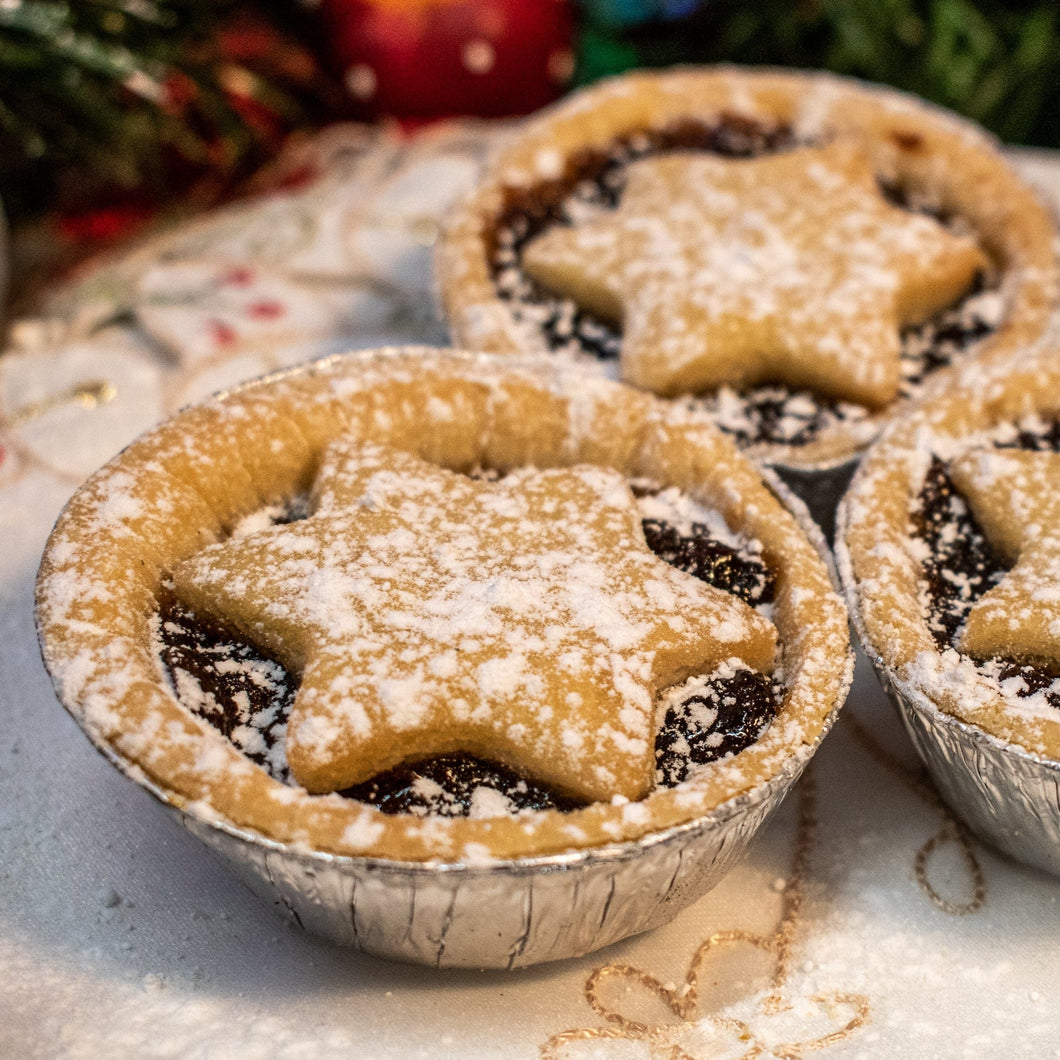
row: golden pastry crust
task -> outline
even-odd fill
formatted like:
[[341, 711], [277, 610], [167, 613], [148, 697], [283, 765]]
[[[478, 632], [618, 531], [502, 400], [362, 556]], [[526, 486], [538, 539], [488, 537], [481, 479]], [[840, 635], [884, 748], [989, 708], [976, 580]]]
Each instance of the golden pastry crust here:
[[[967, 364], [954, 373], [947, 386], [933, 386], [927, 400], [912, 414], [893, 424], [867, 453], [840, 508], [836, 540], [836, 554], [856, 629], [867, 652], [878, 662], [898, 691], [916, 702], [934, 706], [1007, 742], [1060, 761], [1060, 713], [1052, 708], [1040, 711], [1014, 710], [991, 681], [978, 672], [975, 662], [952, 648], [941, 652], [928, 628], [921, 563], [923, 546], [911, 536], [911, 514], [933, 458], [943, 459], [959, 478], [976, 452], [994, 444], [998, 431], [1028, 415], [1051, 421], [1060, 415], [1060, 350], [1048, 340], [1028, 352], [987, 364]], [[1047, 650], [1029, 627], [1025, 658], [1049, 656]], [[1002, 554], [1014, 555], [1003, 539], [986, 527]], [[1017, 461], [1025, 459], [1018, 450], [1008, 450]]]
[[[793, 754], [816, 745], [844, 692], [850, 668], [846, 616], [819, 555], [749, 462], [712, 426], [642, 394], [550, 361], [501, 361], [448, 351], [394, 350], [334, 359], [258, 383], [180, 414], [136, 442], [85, 483], [61, 515], [46, 550], [38, 580], [37, 617], [44, 657], [60, 698], [97, 745], [152, 781], [173, 803], [240, 829], [325, 852], [409, 861], [503, 858], [538, 855], [628, 840], [686, 822], [790, 767]], [[571, 813], [544, 811], [480, 820], [390, 816], [337, 795], [313, 795], [275, 780], [175, 699], [161, 671], [150, 632], [164, 582], [177, 565], [226, 537], [245, 515], [309, 489], [328, 443], [340, 435], [399, 448], [453, 470], [566, 467], [588, 462], [681, 488], [719, 511], [729, 524], [758, 539], [778, 582], [773, 617], [779, 633], [784, 691], [778, 716], [754, 745], [672, 789], [655, 791], [640, 802], [595, 803]]]
[[[498, 353], [540, 352], [545, 340], [517, 320], [497, 294], [489, 263], [497, 222], [514, 193], [560, 179], [570, 159], [587, 150], [604, 150], [622, 136], [646, 129], [662, 129], [690, 119], [706, 123], [732, 115], [770, 126], [789, 126], [800, 142], [851, 142], [866, 156], [880, 181], [933, 203], [941, 213], [963, 217], [1001, 276], [1002, 324], [969, 354], [980, 360], [995, 360], [1040, 337], [1058, 298], [1058, 268], [1053, 225], [1046, 209], [997, 152], [995, 144], [974, 125], [894, 91], [820, 74], [718, 67], [629, 74], [581, 92], [531, 120], [491, 165], [480, 185], [451, 219], [436, 258], [438, 283], [455, 341], [464, 347]], [[850, 457], [865, 444], [866, 424], [851, 428], [840, 423], [801, 446], [758, 443], [753, 454], [782, 465], [810, 467]], [[869, 420], [868, 434], [875, 433], [905, 403], [893, 402]]]
[[972, 607], [960, 639], [960, 649], [978, 659], [1002, 656], [1031, 661], [1053, 670], [1060, 669], [1060, 453], [988, 448], [970, 451], [951, 465], [951, 476], [990, 543], [1012, 569]]

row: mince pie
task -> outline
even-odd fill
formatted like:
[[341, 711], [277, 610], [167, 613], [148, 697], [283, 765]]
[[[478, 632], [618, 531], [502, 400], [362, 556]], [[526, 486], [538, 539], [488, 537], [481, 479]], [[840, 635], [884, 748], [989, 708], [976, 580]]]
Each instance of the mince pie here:
[[1029, 351], [1007, 370], [967, 365], [950, 390], [893, 427], [869, 452], [842, 507], [838, 549], [855, 616], [867, 649], [898, 694], [934, 707], [1034, 755], [1060, 761], [1060, 356], [1052, 346]]
[[955, 360], [996, 358], [1040, 335], [1056, 301], [1058, 271], [1050, 216], [982, 134], [969, 124], [897, 93], [816, 73], [693, 68], [627, 75], [586, 90], [531, 120], [500, 155], [448, 226], [437, 261], [442, 299], [457, 343], [488, 352], [543, 351], [594, 363], [635, 386], [706, 409], [740, 445], [781, 466], [811, 468], [851, 458], [904, 403]]
[[37, 612], [43, 652], [61, 698], [98, 746], [181, 806], [192, 803], [229, 827], [314, 851], [412, 862], [552, 854], [638, 838], [681, 824], [793, 768], [819, 740], [845, 693], [850, 664], [844, 612], [820, 555], [776, 496], [726, 437], [701, 419], [636, 391], [545, 359], [503, 361], [448, 352], [397, 350], [330, 360], [257, 383], [183, 413], [140, 439], [83, 485], [60, 518], [40, 568]]

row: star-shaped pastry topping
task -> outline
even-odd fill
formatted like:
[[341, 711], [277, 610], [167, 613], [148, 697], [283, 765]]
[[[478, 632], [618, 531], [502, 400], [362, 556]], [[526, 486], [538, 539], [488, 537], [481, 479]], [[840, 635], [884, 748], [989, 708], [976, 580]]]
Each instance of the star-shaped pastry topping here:
[[897, 396], [900, 379], [900, 327], [926, 319], [956, 301], [970, 287], [987, 260], [971, 238], [951, 234], [934, 219], [892, 206], [880, 192], [870, 163], [853, 144], [837, 143], [749, 159], [728, 159], [689, 151], [643, 159], [630, 164], [619, 207], [572, 226], [553, 226], [529, 242], [524, 251], [523, 268], [540, 283], [602, 317], [622, 324], [621, 370], [624, 380], [666, 395], [777, 381], [878, 408]]
[[1060, 453], [1006, 449], [981, 449], [970, 452], [951, 465], [951, 479], [969, 505], [990, 544], [1011, 568], [1001, 581], [972, 607], [960, 640], [960, 649], [977, 658], [1007, 657], [1060, 666]]
[[776, 630], [745, 603], [663, 563], [645, 545], [635, 500], [619, 473], [595, 467], [516, 471], [496, 483], [477, 481], [397, 451], [343, 441], [330, 448], [315, 484], [311, 517], [213, 545], [176, 568], [175, 591], [197, 613], [219, 619], [302, 676], [288, 725], [287, 756], [294, 778], [312, 792], [341, 790], [403, 762], [459, 750], [504, 764], [586, 799], [641, 798], [654, 778], [653, 711], [657, 691], [733, 656], [762, 671], [772, 666]]

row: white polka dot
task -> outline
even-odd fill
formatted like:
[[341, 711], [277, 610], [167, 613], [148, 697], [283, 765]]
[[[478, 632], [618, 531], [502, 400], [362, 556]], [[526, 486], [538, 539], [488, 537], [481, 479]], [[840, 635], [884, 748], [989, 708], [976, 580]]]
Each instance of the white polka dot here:
[[466, 69], [475, 74], [485, 74], [492, 69], [496, 61], [496, 54], [492, 45], [487, 41], [480, 39], [476, 39], [465, 44], [462, 50], [462, 62]]
[[345, 76], [345, 83], [348, 90], [355, 98], [364, 100], [369, 99], [375, 94], [377, 86], [377, 78], [373, 69], [365, 64], [355, 64], [347, 69]]

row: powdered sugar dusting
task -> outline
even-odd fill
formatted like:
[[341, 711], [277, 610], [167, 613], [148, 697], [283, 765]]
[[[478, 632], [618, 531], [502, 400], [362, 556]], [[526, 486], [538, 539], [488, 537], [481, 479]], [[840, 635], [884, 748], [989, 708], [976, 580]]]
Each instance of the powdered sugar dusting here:
[[[1032, 358], [1005, 390], [997, 372], [965, 370], [966, 389], [939, 396], [907, 424], [897, 426], [865, 468], [845, 505], [847, 541], [872, 524], [886, 531], [877, 545], [858, 542], [858, 589], [862, 619], [876, 644], [886, 629], [885, 659], [916, 644], [917, 651], [894, 668], [897, 686], [918, 701], [925, 699], [1004, 740], [1049, 757], [1060, 755], [1060, 683], [1056, 679], [1060, 565], [1056, 513], [1060, 506], [1060, 455], [1056, 451], [1056, 422], [1033, 414], [1018, 415], [1035, 397], [1026, 386], [1045, 387], [1053, 368]], [[910, 522], [902, 525], [900, 545], [890, 522], [880, 527], [877, 505], [884, 485], [899, 479], [907, 484]], [[921, 509], [932, 496], [934, 514], [928, 523]], [[849, 583], [854, 584], [848, 558], [839, 550]], [[1008, 418], [992, 410], [1007, 406], [1018, 413]], [[917, 594], [912, 608], [905, 602], [911, 589]]]
[[562, 789], [597, 797], [618, 790], [641, 796], [650, 782], [652, 694], [686, 672], [705, 669], [714, 654], [745, 653], [754, 666], [769, 665], [773, 648], [768, 623], [739, 601], [702, 584], [651, 555], [643, 542], [636, 505], [621, 475], [599, 468], [518, 470], [496, 483], [479, 482], [373, 446], [336, 444], [317, 478], [314, 513], [304, 522], [264, 530], [206, 550], [175, 572], [176, 589], [197, 610], [222, 615], [263, 647], [304, 672], [288, 731], [287, 753], [296, 777], [309, 787], [343, 787], [454, 739], [453, 725], [529, 775], [553, 780]]
[[965, 290], [986, 261], [972, 240], [947, 233], [934, 219], [898, 210], [881, 197], [867, 159], [852, 146], [837, 144], [751, 159], [726, 159], [688, 153], [648, 158], [631, 163], [619, 208], [609, 216], [579, 225], [553, 227], [529, 242], [522, 257], [526, 270], [547, 288], [571, 294], [580, 305], [606, 319], [623, 319], [624, 335], [620, 354], [623, 378], [664, 394], [685, 393], [724, 384], [781, 380], [875, 407], [895, 398], [899, 384], [899, 327], [945, 307]]

